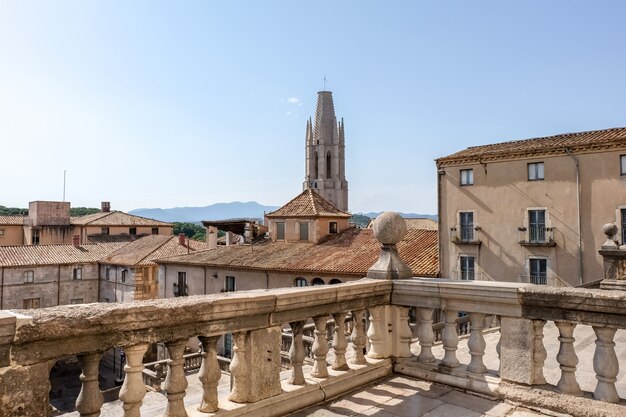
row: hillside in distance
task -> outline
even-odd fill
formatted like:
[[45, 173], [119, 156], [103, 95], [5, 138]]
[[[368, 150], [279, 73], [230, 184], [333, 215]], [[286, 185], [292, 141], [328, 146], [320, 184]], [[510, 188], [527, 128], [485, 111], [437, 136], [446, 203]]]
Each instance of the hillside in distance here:
[[167, 222], [199, 222], [203, 220], [220, 220], [238, 218], [256, 218], [263, 219], [264, 213], [276, 210], [278, 206], [265, 206], [253, 201], [244, 202], [217, 203], [202, 207], [178, 207], [162, 209], [163, 208], [141, 208], [132, 210], [128, 213]]
[[[437, 215], [429, 214], [407, 213], [401, 212], [399, 213], [402, 217], [407, 218], [427, 218], [432, 220], [437, 221]], [[369, 212], [367, 213], [358, 213], [373, 219], [377, 217], [377, 216], [381, 214], [381, 212]]]

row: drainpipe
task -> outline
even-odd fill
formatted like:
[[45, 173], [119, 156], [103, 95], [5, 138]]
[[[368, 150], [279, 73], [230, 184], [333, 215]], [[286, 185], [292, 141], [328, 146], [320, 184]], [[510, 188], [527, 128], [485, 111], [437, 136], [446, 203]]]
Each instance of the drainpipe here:
[[441, 267], [443, 262], [442, 253], [443, 252], [442, 248], [443, 242], [441, 222], [442, 222], [442, 203], [441, 199], [442, 191], [442, 178], [445, 174], [445, 171], [437, 166], [437, 208], [439, 229], [438, 234], [439, 235], [438, 242], [438, 270], [437, 277], [441, 277], [442, 275]]
[[207, 271], [206, 267], [203, 268], [204, 274], [204, 295], [206, 295], [207, 287]]
[[57, 306], [61, 305], [60, 304], [60, 290], [61, 272], [61, 267], [59, 264], [58, 268], [58, 272], [57, 275], [58, 279], [57, 294]]
[[1, 268], [0, 271], [0, 310], [4, 309], [3, 308], [3, 299], [4, 279], [4, 272], [5, 268]]
[[579, 275], [580, 285], [584, 284], [583, 275], [583, 249], [582, 245], [581, 222], [581, 200], [580, 196], [581, 192], [580, 187], [580, 172], [579, 159], [573, 155], [570, 148], [565, 148], [565, 152], [575, 161], [576, 183], [577, 197], [577, 218], [578, 236], [578, 240], [579, 248], [578, 246], [579, 258]]
[[269, 276], [268, 271], [264, 271], [266, 276], [266, 289], [269, 289]]

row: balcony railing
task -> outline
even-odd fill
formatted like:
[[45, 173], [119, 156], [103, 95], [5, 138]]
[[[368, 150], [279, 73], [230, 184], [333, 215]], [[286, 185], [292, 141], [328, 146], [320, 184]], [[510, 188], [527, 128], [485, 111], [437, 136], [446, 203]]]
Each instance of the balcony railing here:
[[479, 226], [475, 226], [459, 225], [461, 226], [452, 227], [450, 230], [450, 241], [456, 244], [479, 245], [481, 242], [479, 236], [480, 228]]
[[529, 227], [518, 227], [518, 242], [524, 246], [555, 246], [556, 244], [554, 237], [554, 227], [541, 227], [531, 226]]

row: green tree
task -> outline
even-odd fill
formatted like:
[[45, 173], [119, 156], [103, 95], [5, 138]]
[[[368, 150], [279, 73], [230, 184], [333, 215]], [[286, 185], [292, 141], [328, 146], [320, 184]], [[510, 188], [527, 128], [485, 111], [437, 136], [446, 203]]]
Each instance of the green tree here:
[[76, 217], [81, 216], [98, 213], [102, 211], [101, 210], [97, 208], [77, 207], [74, 207], [70, 208], [70, 216]]
[[19, 215], [26, 216], [28, 213], [28, 209], [20, 208], [15, 208], [7, 207], [0, 205], [0, 215]]
[[366, 228], [370, 222], [371, 218], [367, 216], [359, 214], [353, 214], [349, 221], [354, 224], [358, 226], [356, 227], [362, 228]]
[[174, 225], [173, 232], [177, 235], [181, 233], [184, 233], [186, 237], [196, 240], [202, 241], [206, 241], [206, 231], [204, 227], [200, 225], [194, 223], [184, 222], [175, 222]]

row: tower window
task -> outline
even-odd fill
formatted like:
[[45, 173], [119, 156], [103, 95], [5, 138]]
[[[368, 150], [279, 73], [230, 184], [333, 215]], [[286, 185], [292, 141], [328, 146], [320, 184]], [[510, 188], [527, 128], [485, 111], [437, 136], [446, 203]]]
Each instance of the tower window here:
[[318, 161], [319, 159], [318, 154], [316, 151], [314, 154], [314, 176], [316, 179], [319, 178]]
[[327, 178], [331, 178], [331, 160], [332, 160], [330, 152], [328, 152], [326, 156], [326, 176]]
[[276, 225], [276, 240], [285, 240], [285, 223], [283, 222], [277, 222]]
[[309, 239], [309, 223], [307, 222], [303, 222], [299, 223], [299, 236], [301, 241], [308, 241]]

